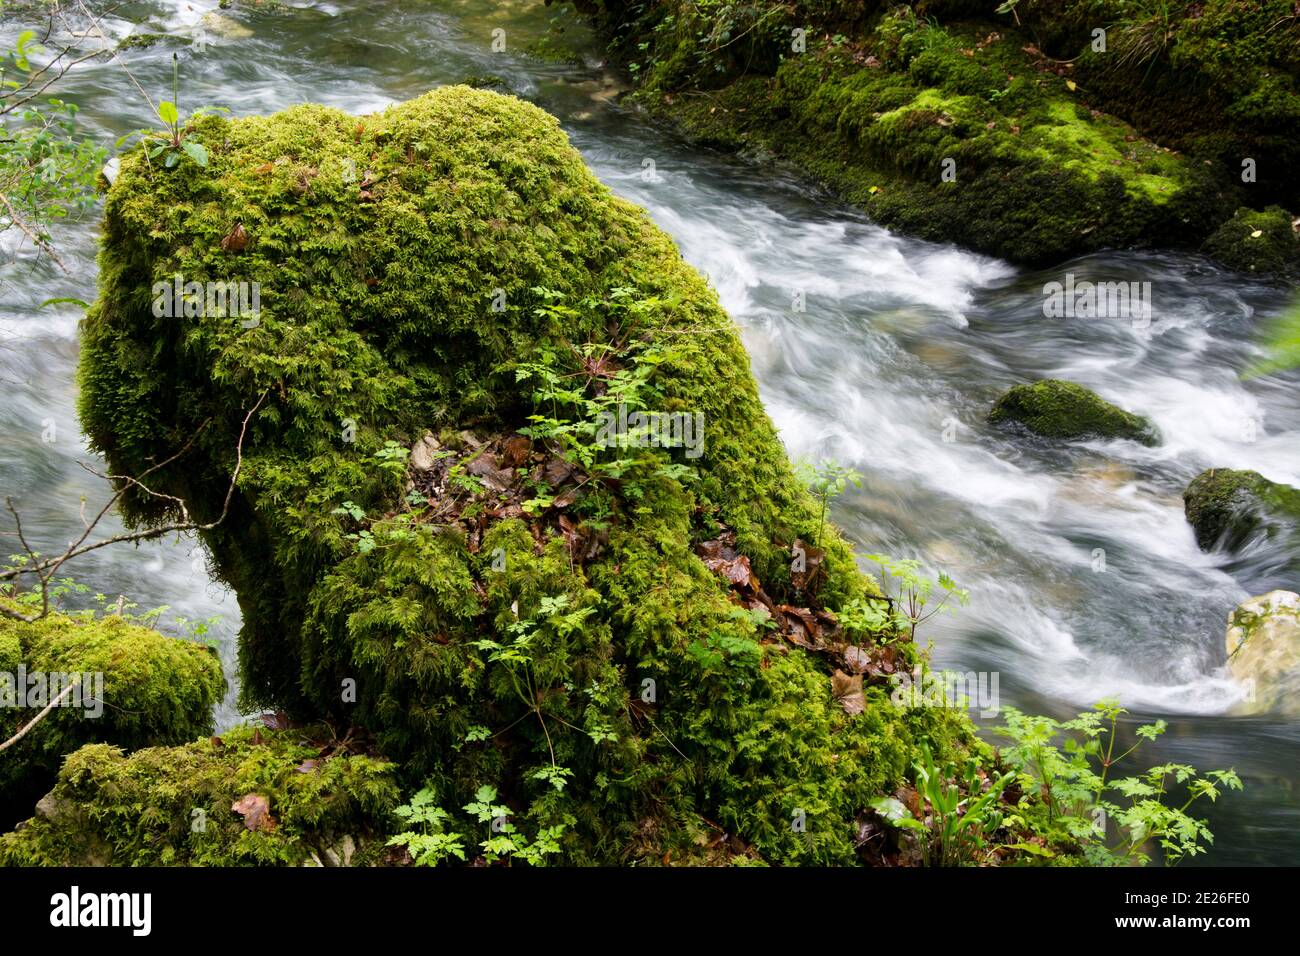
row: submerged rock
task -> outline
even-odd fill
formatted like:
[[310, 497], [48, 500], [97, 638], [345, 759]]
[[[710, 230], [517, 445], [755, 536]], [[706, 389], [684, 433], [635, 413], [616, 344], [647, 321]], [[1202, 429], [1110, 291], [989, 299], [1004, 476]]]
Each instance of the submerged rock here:
[[1017, 422], [1035, 434], [1052, 439], [1075, 440], [1094, 438], [1111, 439], [1128, 439], [1147, 445], [1158, 444], [1159, 437], [1154, 425], [1146, 418], [1123, 410], [1101, 398], [1089, 389], [1075, 383], [1053, 379], [1014, 386], [997, 401], [989, 415], [990, 423]]
[[1230, 616], [1226, 639], [1229, 672], [1235, 680], [1246, 683], [1249, 689], [1246, 707], [1249, 712], [1280, 712], [1300, 715], [1300, 593], [1277, 590], [1242, 603]]
[[[132, 151], [107, 197], [99, 296], [82, 326], [81, 413], [86, 430], [118, 475], [139, 472], [197, 437], [184, 459], [151, 474], [152, 488], [182, 497], [200, 521], [219, 516], [237, 459], [242, 462], [229, 520], [204, 533], [218, 572], [237, 591], [243, 613], [240, 658], [244, 703], [365, 729], [454, 819], [484, 786], [498, 788], [524, 834], [554, 833], [564, 863], [723, 859], [832, 863], [855, 860], [855, 821], [870, 799], [905, 782], [924, 739], [937, 754], [980, 753], [969, 720], [947, 708], [896, 709], [881, 676], [851, 708], [833, 695], [832, 671], [846, 641], [833, 612], [874, 589], [793, 472], [759, 397], [741, 341], [715, 294], [642, 210], [611, 194], [586, 167], [551, 116], [512, 97], [452, 86], [366, 117], [308, 104], [268, 117], [199, 119], [189, 129], [210, 160], [167, 170]], [[152, 287], [182, 279], [259, 285], [261, 309], [254, 324], [224, 310], [193, 309], [173, 318], [151, 307]], [[128, 494], [128, 517], [143, 524], [167, 520], [166, 501]], [[905, 641], [888, 647], [908, 667], [918, 653]]]
[[1255, 534], [1282, 539], [1285, 545], [1300, 526], [1300, 490], [1270, 481], [1254, 470], [1210, 469], [1197, 476], [1188, 486], [1183, 495], [1185, 514], [1195, 533], [1198, 546], [1203, 550], [1236, 550]]

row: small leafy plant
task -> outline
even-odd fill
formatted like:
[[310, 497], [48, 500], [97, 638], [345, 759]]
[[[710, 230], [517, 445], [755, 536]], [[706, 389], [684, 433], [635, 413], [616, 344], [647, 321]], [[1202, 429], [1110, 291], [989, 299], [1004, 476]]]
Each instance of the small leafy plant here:
[[989, 780], [987, 786], [978, 773], [978, 764], [972, 760], [967, 763], [958, 784], [958, 770], [951, 765], [937, 767], [928, 747], [922, 744], [920, 761], [915, 765], [917, 797], [922, 811], [920, 817], [895, 797], [878, 798], [870, 803], [887, 823], [911, 833], [916, 839], [923, 865], [948, 867], [985, 862], [993, 849], [991, 837], [1002, 825], [1004, 815], [999, 805], [1002, 793], [1016, 774], [1010, 771]]
[[458, 832], [448, 832], [446, 826], [451, 816], [435, 804], [436, 797], [432, 789], [425, 787], [414, 795], [409, 804], [397, 807], [394, 811], [411, 828], [390, 838], [388, 846], [405, 846], [416, 866], [435, 866], [454, 857], [462, 861], [466, 859], [463, 835]]
[[[872, 554], [865, 556], [880, 568], [881, 587], [890, 605], [889, 619], [899, 630], [907, 632], [910, 640], [914, 641], [917, 627], [944, 610], [951, 599], [964, 606], [969, 598], [968, 592], [958, 587], [951, 577], [941, 572], [935, 581], [924, 575], [921, 562], [911, 559], [893, 559], [883, 555]], [[863, 612], [864, 620], [873, 625], [877, 619], [873, 612]], [[938, 603], [931, 606], [936, 583], [941, 592]], [[892, 594], [891, 581], [897, 584], [897, 594]]]
[[[546, 858], [560, 852], [560, 841], [568, 826], [564, 822], [542, 827], [530, 838], [524, 835], [512, 821], [509, 807], [498, 802], [498, 791], [494, 786], [485, 785], [478, 788], [472, 801], [462, 808], [472, 821], [486, 827], [486, 838], [479, 843], [483, 861], [489, 864], [519, 862], [534, 866], [545, 866]], [[405, 847], [416, 866], [435, 866], [453, 859], [466, 862], [465, 834], [450, 830], [452, 815], [437, 806], [435, 790], [427, 786], [414, 795], [409, 804], [395, 808], [394, 812], [411, 828], [390, 838], [387, 845]], [[533, 775], [562, 788], [568, 770], [547, 768]]]
[[820, 548], [830, 501], [844, 492], [850, 485], [856, 488], [861, 488], [862, 475], [854, 469], [842, 465], [832, 460], [825, 460], [819, 463], [814, 463], [804, 460], [796, 465], [796, 476], [807, 485], [814, 496], [820, 503], [819, 529], [815, 545]]
[[[529, 416], [530, 425], [519, 430], [522, 435], [554, 445], [563, 459], [588, 475], [586, 498], [594, 498], [598, 508], [608, 504], [608, 499], [599, 497], [599, 488], [615, 482], [623, 499], [644, 498], [643, 482], [654, 477], [682, 482], [694, 479], [695, 469], [672, 460], [669, 449], [640, 442], [644, 435], [632, 429], [609, 440], [610, 425], [621, 417], [648, 410], [660, 396], [651, 379], [659, 365], [671, 359], [671, 350], [664, 345], [636, 340], [615, 344], [543, 342], [528, 360], [513, 365], [517, 382], [532, 384], [532, 401], [537, 410]], [[637, 297], [635, 288], [616, 288], [604, 299], [586, 298], [577, 303], [578, 309], [565, 303], [563, 294], [540, 286], [531, 290], [540, 300], [533, 314], [563, 328], [585, 313], [600, 312], [613, 327], [663, 305], [658, 299]], [[544, 486], [524, 507], [530, 511], [548, 506], [553, 499]]]
[[[177, 56], [173, 53], [173, 99], [159, 101], [156, 111], [159, 119], [164, 125], [164, 130], [150, 129], [134, 131], [120, 138], [116, 144], [119, 149], [132, 138], [140, 136], [145, 143], [146, 155], [150, 161], [161, 158], [164, 167], [170, 169], [176, 167], [183, 158], [187, 157], [200, 167], [207, 167], [209, 157], [206, 148], [187, 134], [188, 121], [182, 124], [179, 109], [179, 66]], [[189, 121], [219, 109], [211, 107], [201, 107], [190, 114]]]
[[[1108, 698], [1070, 721], [1060, 722], [1048, 717], [1026, 715], [1013, 708], [1003, 708], [1007, 723], [996, 732], [1012, 742], [1001, 751], [1004, 759], [1018, 771], [1022, 791], [1042, 798], [1021, 800], [1018, 819], [1050, 844], [1080, 848], [1090, 865], [1145, 864], [1150, 858], [1145, 848], [1154, 841], [1162, 850], [1168, 866], [1206, 851], [1202, 844], [1214, 841], [1205, 821], [1192, 818], [1187, 811], [1202, 797], [1214, 802], [1223, 790], [1242, 790], [1242, 783], [1233, 769], [1201, 772], [1190, 766], [1170, 763], [1154, 766], [1138, 775], [1112, 779], [1113, 766], [1165, 733], [1168, 724], [1162, 720], [1137, 727], [1133, 744], [1117, 754], [1117, 730], [1120, 717], [1128, 712]], [[1175, 786], [1184, 788], [1176, 803], [1172, 791]]]

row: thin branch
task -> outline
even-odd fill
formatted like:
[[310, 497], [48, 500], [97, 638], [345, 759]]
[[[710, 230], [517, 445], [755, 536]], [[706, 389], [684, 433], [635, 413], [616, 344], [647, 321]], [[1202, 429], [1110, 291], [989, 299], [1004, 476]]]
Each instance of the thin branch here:
[[[211, 522], [198, 523], [188, 519], [188, 510], [183, 511], [186, 520], [165, 524], [141, 531], [119, 534], [88, 544], [84, 544], [91, 531], [130, 487], [139, 487], [151, 496], [175, 500], [173, 496], [153, 492], [141, 483], [139, 478], [126, 478], [128, 485], [115, 493], [83, 534], [59, 556], [40, 561], [33, 558], [30, 565], [0, 571], [0, 580], [13, 580], [32, 572], [40, 579], [43, 591], [62, 565], [71, 559], [112, 544], [150, 540], [175, 532], [212, 530], [227, 517], [243, 462], [243, 446], [249, 422], [265, 400], [267, 392], [263, 392], [243, 420], [236, 448], [237, 459], [219, 516]], [[197, 436], [197, 431], [181, 450], [169, 458], [152, 466], [141, 474], [141, 478], [173, 462], [189, 449]], [[6, 499], [7, 506], [17, 522], [17, 513], [10, 499]], [[30, 556], [34, 551], [24, 542]], [[13, 616], [13, 612], [6, 612], [7, 616]]]
[[0, 745], [0, 752], [4, 751], [22, 739], [32, 728], [49, 714], [52, 709], [56, 706], [74, 689], [80, 685], [79, 680], [68, 684], [58, 696], [49, 702], [43, 710], [14, 735]]
[[16, 226], [35, 244], [37, 248], [47, 253], [65, 274], [71, 274], [71, 271], [55, 251], [51, 243], [32, 230], [22, 218], [12, 204], [6, 194], [0, 191], [0, 202], [4, 207], [12, 224]]

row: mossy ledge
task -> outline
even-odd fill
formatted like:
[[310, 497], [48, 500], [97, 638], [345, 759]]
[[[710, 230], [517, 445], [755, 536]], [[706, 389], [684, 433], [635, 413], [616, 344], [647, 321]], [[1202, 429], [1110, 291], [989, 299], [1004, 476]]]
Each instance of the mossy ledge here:
[[[321, 759], [320, 747], [307, 742], [306, 731], [241, 728], [182, 746], [148, 748], [129, 755], [108, 744], [87, 745], [69, 756], [51, 793], [41, 800], [34, 817], [0, 839], [0, 866], [362, 865], [377, 860], [383, 853], [383, 832], [400, 794], [392, 765], [366, 756], [340, 754]], [[252, 793], [253, 812], [235, 813], [233, 806]]]
[[[15, 706], [17, 698], [0, 706], [0, 740], [7, 739], [37, 715], [49, 701], [48, 674], [90, 675], [83, 684], [79, 706], [59, 706], [0, 756], [0, 811], [6, 824], [30, 813], [32, 801], [49, 789], [65, 756], [85, 744], [107, 742], [131, 750], [154, 745], [179, 744], [211, 731], [214, 710], [227, 689], [219, 660], [212, 648], [164, 635], [113, 615], [88, 621], [56, 612], [31, 624], [0, 617], [0, 673], [16, 684], [20, 668], [44, 688], [44, 695], [27, 707]], [[25, 693], [27, 689], [7, 683], [0, 696]]]
[[[578, 0], [637, 84], [631, 99], [700, 142], [788, 162], [817, 178], [881, 223], [927, 239], [949, 241], [1020, 262], [1044, 266], [1108, 246], [1199, 248], [1242, 207], [1300, 207], [1291, 171], [1300, 131], [1297, 50], [1290, 0], [1253, 4], [1216, 0], [1190, 5], [1187, 20], [1163, 20], [1122, 0], [1023, 0], [1014, 20], [968, 0], [922, 0], [911, 5], [802, 0], [776, 5], [737, 0], [705, 5], [681, 0]], [[1241, 242], [1232, 229], [1204, 247], [1232, 268], [1261, 273], [1294, 270], [1291, 242]], [[1109, 53], [1093, 52], [1094, 27], [1107, 28]]]
[[[243, 608], [240, 659], [245, 704], [283, 709], [292, 719], [364, 726], [410, 788], [427, 782], [441, 805], [455, 809], [493, 785], [524, 826], [563, 826], [562, 863], [693, 860], [724, 833], [722, 858], [775, 863], [854, 862], [857, 821], [871, 798], [903, 785], [924, 741], [939, 758], [990, 759], [962, 711], [892, 705], [884, 673], [866, 676], [860, 710], [835, 698], [825, 648], [769, 630], [764, 606], [799, 617], [836, 647], [835, 610], [874, 593], [844, 539], [827, 527], [791, 467], [761, 403], [738, 334], [707, 285], [641, 210], [614, 196], [588, 170], [551, 116], [510, 96], [452, 86], [363, 118], [310, 104], [258, 119], [201, 118], [185, 134], [205, 144], [210, 162], [166, 170], [132, 151], [107, 196], [99, 296], [83, 322], [80, 411], [87, 432], [118, 474], [133, 474], [195, 440], [183, 459], [150, 475], [154, 490], [182, 497], [200, 521], [220, 514], [244, 418], [250, 416], [231, 515], [203, 538]], [[578, 476], [563, 494], [540, 473], [572, 473], [547, 441], [519, 434], [552, 410], [520, 383], [531, 364], [592, 395], [642, 373], [655, 408], [704, 417], [703, 456], [663, 448], [634, 459], [617, 479]], [[154, 316], [151, 288], [183, 280], [260, 283], [259, 321], [205, 311], [176, 319]], [[527, 508], [493, 497], [467, 478], [540, 488]], [[127, 519], [140, 525], [167, 519], [164, 498], [127, 497]], [[792, 575], [792, 548], [812, 540], [816, 568]], [[876, 650], [908, 668], [919, 656], [906, 641]], [[85, 759], [112, 768], [116, 759], [101, 751]]]
[[1047, 379], [1032, 383], [1014, 386], [999, 398], [990, 413], [989, 420], [995, 424], [1015, 422], [1042, 437], [1059, 440], [1114, 439], [1128, 439], [1147, 445], [1156, 445], [1159, 441], [1158, 431], [1148, 419], [1119, 408], [1085, 387], [1071, 382], [1054, 379]]

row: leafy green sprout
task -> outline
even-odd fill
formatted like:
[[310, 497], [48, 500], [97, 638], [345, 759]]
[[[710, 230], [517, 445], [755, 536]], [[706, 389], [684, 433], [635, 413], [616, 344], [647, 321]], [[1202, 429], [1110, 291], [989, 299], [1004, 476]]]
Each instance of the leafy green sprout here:
[[209, 113], [229, 111], [224, 108], [203, 106], [193, 111], [186, 122], [182, 122], [178, 104], [179, 100], [179, 63], [177, 55], [173, 53], [173, 95], [171, 100], [161, 100], [154, 111], [164, 126], [164, 130], [152, 129], [136, 130], [119, 138], [115, 145], [119, 150], [128, 142], [138, 136], [145, 144], [147, 158], [151, 161], [162, 157], [164, 167], [169, 169], [177, 166], [183, 157], [187, 157], [200, 167], [206, 167], [209, 160], [208, 152], [202, 144], [187, 136], [186, 125], [191, 121]]
[[820, 548], [830, 501], [840, 495], [850, 486], [857, 488], [862, 488], [862, 475], [854, 469], [844, 466], [833, 460], [824, 460], [818, 463], [802, 460], [796, 466], [796, 475], [806, 485], [820, 504], [819, 527], [815, 545]]
[[990, 780], [985, 788], [974, 761], [969, 762], [960, 786], [955, 778], [958, 771], [951, 765], [936, 766], [928, 746], [921, 744], [919, 761], [914, 766], [918, 798], [924, 800], [922, 816], [918, 817], [896, 797], [877, 798], [869, 804], [891, 826], [910, 832], [916, 839], [924, 866], [948, 867], [984, 862], [992, 850], [989, 839], [1001, 826], [1004, 818], [999, 802], [1003, 792], [1016, 775], [1012, 770]]
[[[587, 497], [605, 482], [619, 481], [621, 497], [634, 500], [644, 496], [643, 479], [650, 476], [684, 483], [695, 478], [694, 468], [673, 462], [667, 449], [637, 446], [636, 435], [619, 436], [626, 439], [611, 443], [601, 432], [621, 406], [630, 412], [646, 410], [659, 393], [651, 381], [658, 366], [671, 357], [668, 348], [660, 344], [640, 342], [618, 345], [543, 341], [528, 360], [512, 364], [517, 383], [532, 383], [534, 412], [520, 433], [532, 439], [553, 444], [565, 460], [588, 476], [579, 487], [588, 487]], [[616, 287], [604, 298], [587, 297], [573, 306], [566, 304], [564, 293], [537, 286], [531, 290], [540, 300], [533, 313], [550, 322], [558, 331], [568, 327], [586, 311], [599, 311], [611, 327], [617, 343], [622, 322], [663, 306], [661, 299], [637, 296], [637, 289]], [[524, 505], [530, 512], [546, 507], [553, 499], [549, 489], [541, 489]]]
[[[562, 639], [576, 632], [588, 617], [597, 612], [592, 606], [574, 608], [569, 594], [542, 597], [535, 617], [515, 621], [506, 628], [513, 640], [503, 643], [490, 639], [483, 639], [473, 642], [474, 647], [487, 653], [489, 663], [503, 664], [510, 679], [513, 690], [528, 712], [536, 716], [546, 741], [551, 761], [548, 781], [559, 790], [568, 772], [561, 773], [557, 763], [549, 726], [541, 702], [548, 697], [547, 688], [540, 685], [537, 669], [537, 660], [544, 639], [550, 634]], [[604, 727], [579, 728], [552, 714], [554, 720], [591, 738], [594, 743], [617, 738]]]
[[178, 104], [179, 62], [177, 55], [173, 52], [173, 98], [169, 101], [161, 101], [157, 108], [158, 115], [165, 125], [167, 132], [165, 141], [149, 148], [148, 153], [150, 159], [155, 159], [162, 154], [164, 166], [169, 169], [177, 165], [182, 155], [186, 155], [201, 167], [207, 167], [208, 155], [206, 149], [199, 143], [185, 138], [180, 121]]
[[[959, 587], [953, 579], [941, 571], [935, 580], [925, 576], [921, 562], [913, 559], [894, 559], [880, 554], [870, 554], [865, 557], [878, 566], [882, 591], [889, 606], [888, 622], [901, 631], [905, 631], [912, 642], [919, 626], [945, 610], [951, 600], [964, 606], [969, 601], [969, 592]], [[938, 603], [931, 606], [936, 584], [941, 592]], [[878, 619], [874, 612], [864, 612], [864, 616], [874, 624]], [[898, 592], [891, 594], [895, 583]]]
[[[1145, 745], [1155, 742], [1168, 728], [1163, 719], [1135, 728], [1133, 744], [1117, 753], [1119, 720], [1127, 711], [1111, 698], [1063, 723], [1045, 716], [1026, 715], [1013, 708], [1002, 708], [1007, 723], [994, 731], [1012, 742], [1001, 749], [1003, 759], [1017, 771], [1023, 793], [1015, 822], [1032, 830], [1048, 844], [1079, 847], [1092, 866], [1148, 862], [1147, 846], [1154, 842], [1161, 848], [1168, 866], [1205, 852], [1204, 843], [1213, 843], [1213, 836], [1204, 820], [1192, 818], [1187, 811], [1200, 799], [1215, 801], [1224, 790], [1242, 790], [1241, 780], [1232, 769], [1200, 772], [1188, 765], [1171, 763], [1156, 765], [1134, 776], [1111, 780], [1112, 769]], [[1170, 802], [1172, 787], [1185, 786], [1185, 796], [1177, 803]], [[1116, 831], [1112, 842], [1109, 830], [1112, 822]]]
[[[509, 807], [498, 802], [498, 790], [489, 784], [478, 788], [472, 801], [462, 808], [474, 822], [487, 827], [486, 839], [478, 843], [488, 864], [516, 860], [535, 866], [545, 865], [546, 858], [560, 851], [560, 840], [567, 827], [566, 822], [540, 828], [530, 840], [513, 823]], [[416, 866], [434, 866], [452, 859], [466, 861], [465, 834], [451, 829], [452, 815], [437, 806], [435, 790], [427, 786], [416, 793], [408, 804], [395, 808], [394, 812], [409, 829], [388, 839], [388, 846], [404, 846]], [[547, 768], [532, 775], [553, 783], [570, 772], [563, 768]]]

